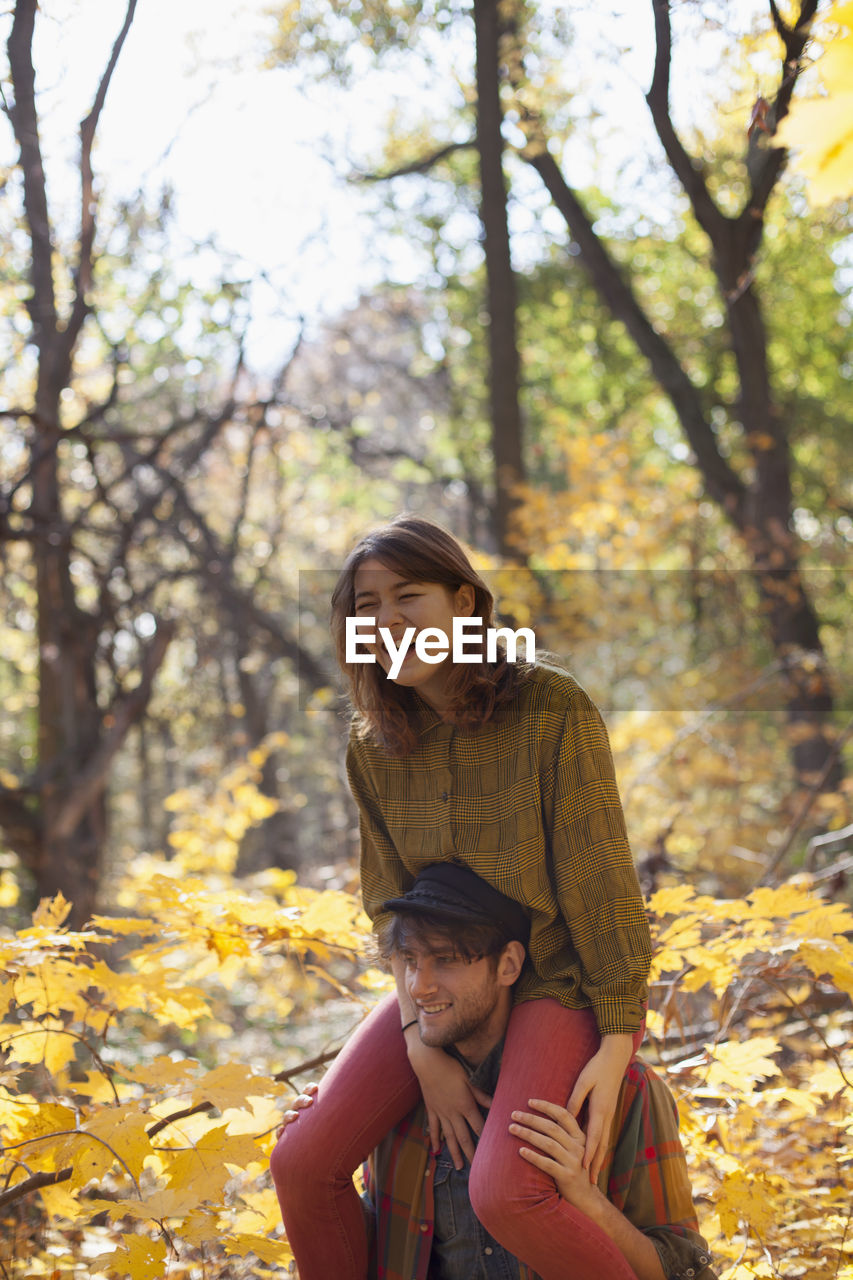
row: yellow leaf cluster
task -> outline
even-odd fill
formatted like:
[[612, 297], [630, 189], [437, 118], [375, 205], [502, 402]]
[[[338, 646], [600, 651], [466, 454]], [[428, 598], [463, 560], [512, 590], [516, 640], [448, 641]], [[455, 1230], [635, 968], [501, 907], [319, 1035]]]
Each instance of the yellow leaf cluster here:
[[835, 3], [823, 16], [824, 48], [816, 63], [826, 95], [795, 103], [789, 116], [783, 120], [777, 134], [778, 141], [795, 149], [797, 164], [808, 180], [809, 195], [814, 203], [821, 204], [837, 198], [845, 198], [853, 194], [853, 2]]
[[[365, 998], [353, 957], [364, 948], [366, 921], [357, 902], [343, 894], [321, 894], [296, 885], [291, 873], [268, 872], [254, 881], [191, 877], [160, 860], [156, 875], [142, 874], [136, 900], [146, 914], [127, 918], [99, 917], [82, 933], [64, 927], [69, 905], [59, 898], [41, 905], [30, 928], [0, 937], [0, 1156], [0, 1186], [25, 1194], [30, 1178], [61, 1173], [61, 1181], [38, 1190], [49, 1231], [59, 1233], [98, 1214], [105, 1214], [104, 1251], [90, 1263], [99, 1276], [162, 1276], [189, 1273], [197, 1255], [213, 1252], [222, 1260], [222, 1278], [251, 1273], [260, 1264], [285, 1266], [290, 1259], [266, 1173], [276, 1130], [292, 1086], [275, 1079], [273, 1044], [264, 1065], [225, 1058], [205, 1066], [187, 1047], [219, 1042], [232, 1028], [216, 1020], [224, 1005], [219, 992], [264, 987], [267, 1002], [257, 999], [263, 1016], [285, 1020], [302, 992], [313, 995], [305, 970], [332, 965], [336, 989], [362, 1005]], [[13, 1256], [0, 1241], [0, 1267]], [[16, 1088], [26, 1078], [31, 1092]]]
[[[355, 900], [342, 894], [312, 892], [281, 872], [250, 879], [177, 874], [171, 863], [149, 860], [137, 869], [138, 918], [99, 918], [83, 933], [66, 929], [63, 903], [43, 904], [32, 927], [0, 938], [0, 1184], [23, 1195], [30, 1177], [57, 1173], [64, 1180], [40, 1189], [41, 1239], [55, 1241], [45, 1259], [67, 1257], [67, 1274], [84, 1265], [68, 1242], [84, 1233], [101, 1253], [85, 1262], [94, 1278], [205, 1275], [211, 1280], [237, 1280], [286, 1269], [291, 1259], [267, 1170], [276, 1129], [292, 1090], [276, 1076], [294, 1057], [287, 1040], [322, 1022], [324, 992], [358, 1010], [388, 985], [386, 977], [353, 962], [365, 948], [366, 923]], [[849, 1169], [853, 1160], [853, 1019], [848, 992], [851, 911], [823, 900], [806, 877], [729, 902], [696, 893], [685, 885], [664, 888], [652, 900], [657, 982], [650, 1051], [665, 1040], [664, 1064], [676, 1089], [703, 1229], [711, 1237], [721, 1277], [770, 1275], [842, 1275], [849, 1232]], [[827, 996], [827, 1012], [809, 1003], [817, 987]], [[689, 1020], [703, 1020], [704, 1033], [690, 1041]], [[2, 1265], [18, 1245], [0, 1240]], [[687, 1049], [678, 1060], [679, 1024]]]
[[851, 1210], [849, 1170], [853, 1161], [853, 1012], [849, 1004], [853, 915], [845, 904], [824, 902], [807, 876], [798, 877], [777, 887], [757, 889], [743, 899], [727, 901], [699, 895], [686, 885], [664, 889], [651, 898], [657, 951], [653, 968], [663, 997], [648, 1027], [654, 1039], [676, 1039], [690, 1017], [708, 1016], [717, 1034], [682, 1060], [667, 1062], [681, 1103], [682, 1131], [693, 1169], [694, 1188], [705, 1208], [705, 1230], [718, 1257], [732, 1261], [721, 1277], [772, 1275], [833, 1276], [840, 1273]]

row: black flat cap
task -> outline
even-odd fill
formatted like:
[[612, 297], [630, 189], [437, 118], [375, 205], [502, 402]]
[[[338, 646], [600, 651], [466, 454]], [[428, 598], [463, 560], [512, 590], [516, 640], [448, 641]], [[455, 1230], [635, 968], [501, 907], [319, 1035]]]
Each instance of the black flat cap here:
[[518, 940], [526, 945], [529, 937], [530, 926], [527, 914], [520, 904], [507, 897], [467, 867], [456, 863], [436, 863], [419, 872], [412, 886], [403, 896], [386, 901], [381, 909], [393, 912], [428, 914], [450, 919], [474, 921], [488, 921], [498, 924], [506, 934], [507, 941]]

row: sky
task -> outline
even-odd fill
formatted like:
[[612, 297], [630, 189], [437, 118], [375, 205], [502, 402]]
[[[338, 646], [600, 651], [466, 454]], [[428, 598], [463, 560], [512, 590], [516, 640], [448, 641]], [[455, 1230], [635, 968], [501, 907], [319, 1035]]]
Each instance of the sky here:
[[[112, 198], [143, 188], [154, 194], [166, 184], [173, 188], [176, 231], [190, 273], [208, 271], [211, 259], [190, 252], [190, 244], [213, 237], [220, 250], [258, 278], [251, 348], [257, 364], [276, 361], [299, 315], [316, 320], [339, 312], [386, 273], [397, 280], [415, 277], [419, 265], [403, 239], [385, 248], [385, 260], [378, 260], [371, 200], [341, 179], [353, 157], [378, 155], [388, 103], [396, 96], [406, 104], [440, 98], [448, 86], [412, 83], [410, 74], [377, 76], [346, 95], [327, 84], [302, 84], [292, 72], [263, 68], [269, 33], [268, 0], [141, 0], [110, 90], [97, 143], [96, 170]], [[616, 0], [611, 4], [582, 7], [575, 21], [577, 42], [595, 66], [597, 124], [567, 154], [575, 184], [623, 174], [653, 145], [642, 95], [650, 79], [653, 55], [650, 0]], [[73, 179], [77, 144], [76, 125], [85, 113], [125, 11], [124, 0], [51, 0], [42, 4], [36, 57], [54, 210], [73, 209], [77, 194]], [[713, 78], [721, 53], [712, 26], [699, 41], [683, 41], [677, 53], [676, 108], [686, 123], [703, 108], [697, 87]], [[530, 199], [530, 210], [516, 208], [516, 252], [523, 255], [525, 233], [562, 224], [544, 200]], [[745, 25], [761, 0], [736, 0], [737, 19]], [[10, 154], [8, 134], [0, 143], [0, 156]], [[649, 200], [660, 199], [651, 183]]]

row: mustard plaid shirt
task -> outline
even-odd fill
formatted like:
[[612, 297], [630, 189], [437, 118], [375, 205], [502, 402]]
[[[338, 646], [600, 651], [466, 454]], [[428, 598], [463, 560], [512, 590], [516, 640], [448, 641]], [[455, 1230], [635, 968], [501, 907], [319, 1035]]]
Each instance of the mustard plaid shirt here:
[[368, 739], [351, 737], [347, 757], [348, 778], [360, 813], [362, 890], [365, 909], [377, 928], [384, 921], [383, 902], [406, 891], [422, 868], [439, 861], [459, 861], [525, 908], [531, 918], [529, 961], [516, 987], [516, 1000], [552, 996], [569, 1008], [593, 1007], [600, 1034], [637, 1031], [644, 1015], [651, 950], [648, 924], [626, 834], [607, 733], [597, 708], [568, 672], [535, 665], [502, 715], [472, 734], [455, 729], [419, 699], [420, 732], [418, 745], [408, 757], [396, 758]]

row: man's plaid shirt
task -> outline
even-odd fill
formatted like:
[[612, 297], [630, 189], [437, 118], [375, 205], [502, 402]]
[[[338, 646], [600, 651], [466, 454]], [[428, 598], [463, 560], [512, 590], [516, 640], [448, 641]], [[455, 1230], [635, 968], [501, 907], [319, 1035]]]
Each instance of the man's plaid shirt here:
[[[607, 1160], [599, 1178], [599, 1187], [635, 1227], [651, 1238], [658, 1251], [667, 1280], [715, 1280], [706, 1243], [699, 1233], [683, 1149], [679, 1138], [676, 1105], [667, 1086], [649, 1065], [636, 1058], [630, 1065], [619, 1096]], [[370, 1280], [427, 1280], [433, 1237], [434, 1215], [433, 1180], [435, 1169], [422, 1105], [409, 1114], [378, 1147], [365, 1171], [366, 1198], [375, 1220]], [[529, 1267], [518, 1261], [518, 1280], [539, 1280]]]

